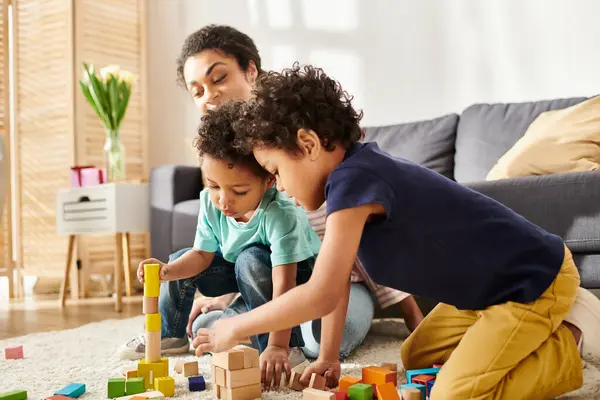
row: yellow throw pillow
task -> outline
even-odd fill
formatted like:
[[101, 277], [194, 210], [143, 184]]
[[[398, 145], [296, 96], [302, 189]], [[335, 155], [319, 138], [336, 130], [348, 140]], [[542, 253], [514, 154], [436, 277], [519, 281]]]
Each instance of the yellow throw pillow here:
[[485, 180], [496, 180], [524, 176], [600, 170], [600, 95], [565, 109], [545, 112], [539, 115], [529, 127], [522, 138], [518, 140], [512, 148], [502, 156], [488, 174]]

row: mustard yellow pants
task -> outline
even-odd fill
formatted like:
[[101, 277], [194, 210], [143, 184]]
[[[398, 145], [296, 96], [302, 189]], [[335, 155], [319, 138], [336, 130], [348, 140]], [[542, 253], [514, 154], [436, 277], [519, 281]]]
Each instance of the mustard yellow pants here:
[[561, 324], [573, 304], [580, 281], [579, 274], [569, 250], [565, 246], [565, 258], [559, 273], [553, 282], [537, 301], [526, 304], [510, 302], [489, 307], [480, 311], [459, 310], [451, 305], [438, 304], [403, 344], [400, 351], [405, 369], [429, 368], [434, 363], [444, 364], [438, 375], [430, 397], [431, 400], [454, 399], [549, 399], [579, 388], [583, 385], [582, 362], [573, 335], [568, 328]]

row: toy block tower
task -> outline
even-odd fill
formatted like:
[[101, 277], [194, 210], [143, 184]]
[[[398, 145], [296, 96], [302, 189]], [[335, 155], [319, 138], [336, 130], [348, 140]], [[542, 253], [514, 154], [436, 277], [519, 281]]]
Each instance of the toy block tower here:
[[261, 397], [261, 374], [259, 366], [259, 357], [258, 350], [238, 344], [235, 348], [225, 352], [213, 354], [213, 382], [216, 398], [227, 400], [251, 400]]
[[160, 291], [159, 264], [146, 264], [144, 267], [144, 285], [143, 312], [145, 315], [145, 357], [139, 362], [137, 372], [138, 377], [143, 377], [146, 390], [153, 388], [160, 391], [167, 397], [174, 395], [174, 379], [168, 375], [169, 370], [167, 358], [161, 358], [161, 315], [158, 311], [158, 299]]

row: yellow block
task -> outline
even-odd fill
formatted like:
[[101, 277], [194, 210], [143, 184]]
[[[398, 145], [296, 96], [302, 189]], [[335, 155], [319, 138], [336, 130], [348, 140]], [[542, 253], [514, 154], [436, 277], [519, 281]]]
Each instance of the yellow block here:
[[162, 358], [160, 362], [150, 363], [143, 359], [138, 363], [137, 376], [144, 378], [145, 385], [145, 389], [151, 389], [154, 383], [154, 379], [158, 377], [163, 377], [168, 375], [168, 358]]
[[160, 391], [164, 396], [169, 397], [174, 396], [175, 387], [174, 378], [169, 376], [159, 377], [155, 378], [154, 383], [154, 389]]
[[160, 331], [161, 329], [161, 314], [159, 313], [155, 313], [153, 314], [146, 314], [145, 317], [146, 317], [145, 322], [145, 329], [148, 331]]
[[158, 297], [160, 292], [160, 288], [159, 269], [160, 268], [159, 264], [144, 264], [144, 296], [149, 297]]

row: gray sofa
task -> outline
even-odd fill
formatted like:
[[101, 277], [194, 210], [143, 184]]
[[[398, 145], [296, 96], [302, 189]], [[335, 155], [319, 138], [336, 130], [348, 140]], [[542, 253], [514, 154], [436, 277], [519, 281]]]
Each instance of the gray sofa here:
[[[573, 253], [582, 277], [582, 286], [589, 288], [600, 288], [600, 171], [527, 177], [487, 182], [484, 178], [496, 162], [524, 133], [533, 120], [544, 111], [565, 108], [587, 99], [582, 97], [533, 102], [506, 104], [474, 104], [459, 114], [447, 115], [431, 120], [380, 127], [366, 127], [366, 140], [378, 142], [382, 149], [394, 155], [417, 162], [477, 191], [496, 199], [545, 229], [562, 237]], [[162, 165], [152, 169], [150, 178], [151, 200], [151, 234], [152, 256], [166, 261], [170, 253], [192, 245], [199, 206], [198, 196], [202, 186], [200, 168], [175, 165]]]

